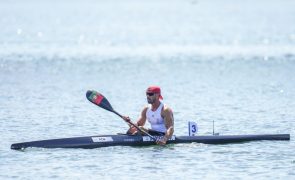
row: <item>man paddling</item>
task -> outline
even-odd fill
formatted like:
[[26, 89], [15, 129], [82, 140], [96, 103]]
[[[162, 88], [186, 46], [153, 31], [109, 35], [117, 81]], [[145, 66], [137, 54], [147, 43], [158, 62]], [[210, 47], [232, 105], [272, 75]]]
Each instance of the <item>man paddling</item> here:
[[[136, 124], [138, 126], [143, 130], [147, 132], [152, 135], [158, 135], [163, 136], [161, 139], [157, 140], [157, 144], [161, 145], [165, 145], [168, 139], [173, 135], [174, 129], [174, 122], [173, 113], [171, 109], [166, 105], [161, 102], [160, 99], [162, 100], [163, 98], [161, 94], [161, 90], [160, 87], [156, 86], [151, 86], [147, 88], [146, 93], [147, 101], [149, 105], [145, 106], [142, 111], [140, 116]], [[135, 127], [131, 125], [129, 130], [126, 132], [129, 134], [134, 134], [139, 133]], [[147, 129], [143, 127], [147, 119], [151, 126], [151, 129]], [[123, 118], [126, 122], [130, 122], [131, 121], [129, 117], [125, 116], [123, 116]]]

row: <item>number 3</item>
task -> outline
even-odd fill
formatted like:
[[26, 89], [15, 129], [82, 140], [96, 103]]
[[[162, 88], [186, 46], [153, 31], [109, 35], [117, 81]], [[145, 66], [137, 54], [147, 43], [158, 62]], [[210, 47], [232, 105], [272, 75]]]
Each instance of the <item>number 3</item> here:
[[192, 132], [195, 133], [196, 131], [196, 126], [194, 125], [192, 125]]

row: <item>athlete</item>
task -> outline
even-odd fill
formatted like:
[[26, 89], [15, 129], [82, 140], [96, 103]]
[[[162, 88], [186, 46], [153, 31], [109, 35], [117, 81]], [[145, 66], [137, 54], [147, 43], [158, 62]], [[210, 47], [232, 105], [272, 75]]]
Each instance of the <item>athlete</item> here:
[[[153, 135], [164, 136], [156, 142], [160, 145], [165, 145], [168, 139], [172, 137], [174, 130], [174, 119], [172, 110], [167, 105], [163, 104], [160, 100], [163, 100], [160, 87], [156, 86], [151, 86], [146, 89], [146, 94], [148, 105], [144, 107], [138, 120], [136, 124], [142, 130], [149, 133], [149, 134]], [[131, 125], [130, 124], [130, 128], [127, 132], [127, 134], [135, 134], [139, 133], [136, 128]], [[144, 128], [144, 126], [146, 122], [147, 119], [151, 126], [151, 129], [148, 129]], [[129, 117], [125, 116], [123, 116], [123, 117], [126, 122], [130, 122], [131, 121]]]

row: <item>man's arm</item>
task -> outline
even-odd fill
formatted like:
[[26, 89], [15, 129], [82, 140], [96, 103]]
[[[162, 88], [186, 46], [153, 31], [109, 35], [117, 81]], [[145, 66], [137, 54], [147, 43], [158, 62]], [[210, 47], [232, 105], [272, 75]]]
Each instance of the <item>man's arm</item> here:
[[[138, 120], [135, 124], [138, 126], [144, 126], [146, 121], [146, 115], [147, 107], [145, 107], [142, 111], [140, 116]], [[127, 132], [128, 133], [133, 134], [137, 132], [137, 129], [133, 126], [130, 124], [128, 124], [130, 128], [129, 129]], [[130, 122], [132, 120], [129, 117], [125, 116], [123, 116], [123, 117], [126, 122]]]
[[144, 107], [144, 109], [143, 109], [139, 118], [136, 124], [139, 126], [144, 126], [146, 121], [146, 114], [148, 107]]
[[[146, 115], [147, 107], [145, 107], [142, 111], [140, 116], [137, 122], [136, 121], [136, 125], [140, 126], [144, 126], [144, 125], [146, 121]], [[131, 120], [129, 116], [122, 116], [122, 117], [126, 122], [130, 122]]]
[[165, 124], [167, 131], [166, 129], [165, 135], [162, 139], [158, 141], [158, 144], [163, 145], [165, 145], [168, 140], [169, 139], [171, 138], [174, 132], [174, 119], [172, 110], [168, 107], [167, 106], [163, 108], [162, 115], [164, 119]]

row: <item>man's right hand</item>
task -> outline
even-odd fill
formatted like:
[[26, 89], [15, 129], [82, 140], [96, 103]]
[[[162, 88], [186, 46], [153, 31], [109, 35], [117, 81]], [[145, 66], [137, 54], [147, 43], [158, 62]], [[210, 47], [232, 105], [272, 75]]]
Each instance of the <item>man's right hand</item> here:
[[131, 122], [131, 120], [129, 116], [122, 116], [123, 119], [127, 122]]
[[137, 133], [137, 129], [134, 127], [130, 127], [127, 132], [127, 134], [129, 134], [133, 135]]

